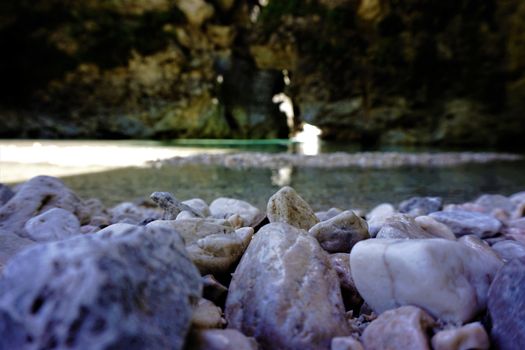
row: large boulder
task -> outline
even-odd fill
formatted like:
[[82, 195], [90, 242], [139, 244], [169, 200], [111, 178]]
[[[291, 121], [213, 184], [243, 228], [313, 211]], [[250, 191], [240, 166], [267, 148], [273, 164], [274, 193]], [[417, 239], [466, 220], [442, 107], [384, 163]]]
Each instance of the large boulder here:
[[330, 263], [327, 253], [321, 248], [316, 240], [305, 232], [285, 223], [272, 223], [263, 227], [255, 236], [241, 260], [233, 276], [230, 286], [225, 309], [225, 313], [229, 328], [237, 329], [249, 336], [254, 336], [264, 349], [329, 349], [332, 337], [349, 335], [349, 329], [344, 316], [344, 309], [337, 276]]
[[[435, 317], [450, 322], [463, 322], [471, 320], [475, 315], [486, 307], [488, 287], [502, 263], [493, 252], [475, 248], [457, 241], [441, 239], [412, 239], [408, 240], [384, 239], [370, 239], [356, 244], [350, 255], [351, 272], [357, 289], [366, 302], [378, 313], [404, 305], [414, 305], [422, 308]], [[414, 283], [414, 281], [425, 281], [420, 283]]]
[[10, 260], [0, 281], [0, 330], [5, 331], [0, 339], [0, 349], [48, 348], [102, 349], [119, 348], [124, 349], [161, 348], [182, 349], [191, 321], [193, 305], [197, 302], [201, 294], [202, 285], [198, 271], [189, 259], [180, 236], [164, 229], [140, 227], [126, 224], [119, 224], [110, 226], [96, 234], [77, 237], [67, 240], [38, 245], [19, 254]]
[[68, 188], [59, 179], [47, 176], [37, 176], [21, 185], [14, 196], [5, 204], [0, 209], [0, 229], [14, 233], [24, 237], [28, 236], [24, 226], [29, 219], [52, 208], [61, 208], [75, 214], [81, 222], [86, 221], [86, 214], [84, 213], [82, 201]]

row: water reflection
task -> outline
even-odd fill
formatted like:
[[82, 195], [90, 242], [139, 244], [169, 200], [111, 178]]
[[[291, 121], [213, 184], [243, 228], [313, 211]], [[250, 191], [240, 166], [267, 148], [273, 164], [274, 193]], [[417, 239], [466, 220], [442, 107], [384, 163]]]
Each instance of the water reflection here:
[[293, 166], [285, 166], [278, 169], [272, 170], [271, 183], [276, 186], [280, 187], [285, 186], [290, 186], [292, 183]]

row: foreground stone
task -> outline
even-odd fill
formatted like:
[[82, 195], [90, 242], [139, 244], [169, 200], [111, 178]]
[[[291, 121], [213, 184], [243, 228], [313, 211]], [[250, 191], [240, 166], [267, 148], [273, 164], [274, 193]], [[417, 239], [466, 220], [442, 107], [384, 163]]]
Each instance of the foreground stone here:
[[488, 311], [492, 322], [491, 339], [495, 347], [502, 350], [513, 349], [525, 349], [525, 290], [523, 287], [525, 284], [525, 258], [519, 258], [508, 262], [497, 274], [489, 290], [488, 297]]
[[28, 237], [27, 233], [24, 227], [27, 221], [31, 218], [45, 212], [50, 209], [55, 208], [62, 208], [72, 213], [78, 217], [81, 222], [85, 221], [89, 221], [83, 209], [83, 203], [78, 197], [59, 180], [55, 178], [47, 176], [37, 176], [21, 185], [16, 194], [6, 203], [0, 209], [0, 229], [17, 234], [23, 237]]
[[312, 209], [306, 201], [301, 197], [297, 193], [293, 188], [287, 186], [282, 188], [272, 196], [269, 199], [267, 207], [267, 216], [270, 222], [282, 222], [305, 230], [309, 230], [313, 226], [319, 222], [319, 220]]
[[451, 211], [443, 211], [431, 213], [429, 216], [446, 225], [451, 229], [456, 236], [460, 236], [469, 234], [473, 234], [481, 238], [491, 237], [499, 232], [502, 226], [500, 221], [490, 216], [485, 214], [461, 210], [455, 210]]
[[478, 322], [465, 325], [461, 327], [448, 330], [444, 330], [437, 333], [433, 336], [431, 342], [433, 350], [461, 350], [474, 349], [485, 350], [490, 348], [490, 343], [489, 338], [483, 326]]
[[426, 334], [428, 329], [432, 327], [434, 323], [433, 318], [420, 308], [413, 306], [404, 306], [396, 309], [384, 312], [366, 328], [362, 336], [362, 341], [366, 350], [400, 349], [407, 350], [416, 350], [429, 349], [429, 340]]
[[314, 225], [308, 232], [311, 235], [318, 240], [322, 248], [329, 252], [334, 253], [341, 252], [348, 253], [353, 246], [359, 241], [369, 238], [368, 227], [366, 221], [357, 216], [353, 211], [345, 211], [332, 218]]
[[0, 344], [2, 349], [57, 348], [88, 349], [120, 349], [159, 348], [181, 349], [191, 321], [193, 306], [200, 296], [202, 287], [199, 273], [190, 260], [178, 235], [163, 229], [151, 229], [124, 224], [119, 224], [108, 227], [96, 234], [77, 237], [67, 240], [39, 245], [24, 251], [9, 261], [0, 282]]
[[[440, 239], [406, 240], [371, 239], [356, 244], [350, 255], [351, 272], [358, 291], [368, 304], [378, 313], [404, 305], [416, 305], [426, 310], [432, 315], [445, 321], [460, 323], [471, 320], [477, 313], [485, 308], [486, 304], [488, 286], [503, 263], [493, 254], [489, 254], [482, 250], [478, 250], [456, 241]], [[414, 281], [424, 281], [424, 283], [414, 283]]]
[[229, 328], [237, 329], [249, 336], [255, 337], [263, 349], [329, 349], [332, 337], [349, 335], [349, 329], [344, 316], [344, 309], [336, 273], [332, 270], [328, 256], [322, 249], [314, 238], [309, 236], [303, 231], [284, 223], [272, 223], [263, 227], [255, 236], [237, 267], [230, 285], [225, 309], [225, 313]]

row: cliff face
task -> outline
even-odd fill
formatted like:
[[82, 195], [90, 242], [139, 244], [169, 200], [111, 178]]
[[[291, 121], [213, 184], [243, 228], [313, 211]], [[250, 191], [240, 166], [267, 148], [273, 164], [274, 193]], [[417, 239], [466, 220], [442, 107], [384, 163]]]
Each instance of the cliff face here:
[[[525, 3], [519, 0], [459, 1], [420, 0], [269, 0], [262, 5], [252, 0], [111, 0], [48, 0], [35, 2], [7, 0], [1, 4], [0, 39], [4, 54], [0, 57], [2, 121], [5, 125], [0, 136], [97, 137], [282, 137], [288, 134], [286, 120], [272, 101], [272, 96], [283, 91], [293, 99], [297, 119], [320, 126], [324, 137], [365, 142], [419, 144], [495, 144], [516, 142], [525, 129]], [[290, 85], [283, 84], [283, 69], [290, 78]]]

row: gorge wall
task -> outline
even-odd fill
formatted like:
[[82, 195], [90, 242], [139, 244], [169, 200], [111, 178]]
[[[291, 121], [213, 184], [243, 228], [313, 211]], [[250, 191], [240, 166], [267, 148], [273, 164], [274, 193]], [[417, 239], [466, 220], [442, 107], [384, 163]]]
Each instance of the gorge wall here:
[[273, 95], [284, 92], [293, 100], [296, 126], [302, 121], [321, 127], [325, 138], [376, 144], [518, 145], [525, 128], [525, 3], [519, 0], [455, 1], [429, 0], [158, 0], [43, 0], [36, 3], [28, 0], [5, 0], [0, 6], [0, 74], [0, 137], [172, 138], [176, 137], [235, 138], [261, 138], [286, 137], [289, 132], [286, 118], [272, 101]]

